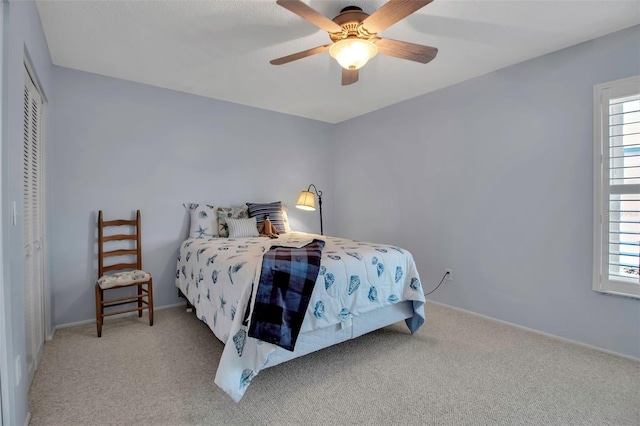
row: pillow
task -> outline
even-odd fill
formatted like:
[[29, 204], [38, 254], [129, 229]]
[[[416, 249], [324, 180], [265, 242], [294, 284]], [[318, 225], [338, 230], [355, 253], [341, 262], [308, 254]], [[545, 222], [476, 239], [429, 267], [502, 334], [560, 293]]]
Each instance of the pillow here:
[[246, 206], [241, 207], [219, 207], [217, 211], [218, 225], [218, 232], [219, 236], [224, 237], [229, 237], [229, 230], [227, 224], [227, 218], [242, 219], [249, 218], [248, 211]]
[[268, 215], [272, 223], [276, 228], [280, 234], [286, 233], [283, 218], [281, 201], [266, 204], [252, 203], [247, 203], [249, 217], [256, 217], [257, 221], [257, 227], [260, 227], [266, 216]]
[[218, 236], [217, 225], [217, 220], [214, 206], [206, 204], [186, 203], [184, 206], [190, 214], [190, 229], [189, 236], [192, 238], [209, 238], [214, 236]]
[[282, 210], [283, 222], [285, 233], [291, 232], [292, 230], [288, 217], [287, 210], [288, 209], [284, 206], [282, 206]]
[[227, 218], [227, 222], [230, 239], [231, 238], [260, 237], [257, 228], [257, 222], [255, 217], [252, 218], [244, 219]]

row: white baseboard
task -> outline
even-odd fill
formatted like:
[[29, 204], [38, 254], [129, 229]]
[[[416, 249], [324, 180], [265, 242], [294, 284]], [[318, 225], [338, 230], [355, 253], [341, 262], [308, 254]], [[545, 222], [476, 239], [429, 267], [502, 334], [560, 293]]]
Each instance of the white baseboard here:
[[[50, 337], [47, 335], [47, 340], [53, 340], [55, 333], [58, 329], [62, 329], [77, 326], [89, 324], [95, 324], [96, 320], [95, 318], [91, 319], [85, 320], [75, 322], [56, 325]], [[105, 323], [106, 322], [125, 317], [128, 317], [137, 315], [137, 312], [130, 312], [128, 313], [119, 314], [104, 318]], [[174, 304], [154, 307], [154, 312], [160, 310], [168, 309], [182, 306], [186, 306], [186, 302], [182, 302]]]
[[30, 412], [31, 411], [28, 411], [26, 416], [24, 425], [27, 426], [29, 426], [30, 421], [32, 416]]
[[489, 320], [510, 326], [550, 338], [601, 352], [627, 359], [638, 362], [640, 362], [640, 358], [635, 357], [595, 346], [581, 342], [576, 341], [552, 334], [524, 326], [471, 311], [461, 308], [430, 300], [427, 299], [427, 303], [429, 303], [445, 307]]

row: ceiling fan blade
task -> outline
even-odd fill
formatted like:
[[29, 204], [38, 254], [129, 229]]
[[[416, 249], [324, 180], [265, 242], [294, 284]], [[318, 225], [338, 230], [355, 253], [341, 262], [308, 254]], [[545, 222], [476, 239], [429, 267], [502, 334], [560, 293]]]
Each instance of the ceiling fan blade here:
[[350, 70], [343, 68], [342, 69], [342, 85], [344, 86], [352, 84], [357, 82], [359, 77], [359, 70], [355, 69], [356, 70]]
[[364, 20], [362, 24], [365, 29], [370, 33], [378, 33], [413, 13], [423, 7], [432, 2], [434, 0], [389, 0], [389, 1]]
[[306, 4], [299, 0], [277, 0], [276, 3], [313, 24], [321, 29], [331, 33], [342, 32], [342, 27], [331, 20], [310, 7]]
[[401, 41], [383, 38], [376, 38], [374, 42], [378, 49], [378, 53], [385, 55], [418, 62], [425, 64], [429, 62], [435, 58], [438, 52], [437, 48], [417, 44]]
[[283, 57], [272, 60], [269, 62], [273, 65], [280, 65], [300, 59], [327, 51], [331, 45], [330, 43], [326, 45], [320, 46]]

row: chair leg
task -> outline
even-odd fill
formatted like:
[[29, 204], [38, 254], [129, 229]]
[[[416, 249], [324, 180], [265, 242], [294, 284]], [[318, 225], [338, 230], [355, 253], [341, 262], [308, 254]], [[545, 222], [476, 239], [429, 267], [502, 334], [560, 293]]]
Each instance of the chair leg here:
[[138, 304], [138, 316], [141, 317], [142, 317], [143, 305], [142, 295], [143, 293], [142, 288], [142, 284], [138, 284], [137, 286]]
[[153, 299], [152, 280], [150, 277], [150, 279], [147, 286], [148, 292], [148, 302], [149, 318], [149, 322], [150, 326], [153, 326]]
[[100, 339], [102, 333], [103, 315], [103, 294], [102, 290], [97, 283], [95, 287], [96, 313], [97, 334]]

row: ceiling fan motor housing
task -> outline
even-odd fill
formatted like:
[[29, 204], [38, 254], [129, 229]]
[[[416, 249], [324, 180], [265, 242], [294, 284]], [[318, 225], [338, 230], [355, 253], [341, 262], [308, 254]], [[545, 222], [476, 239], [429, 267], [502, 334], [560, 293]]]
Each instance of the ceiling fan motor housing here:
[[335, 42], [349, 38], [356, 38], [368, 40], [375, 37], [376, 33], [369, 33], [362, 25], [362, 23], [369, 15], [356, 6], [349, 6], [342, 9], [341, 13], [332, 20], [343, 28], [342, 32], [336, 33], [329, 33], [331, 40]]

